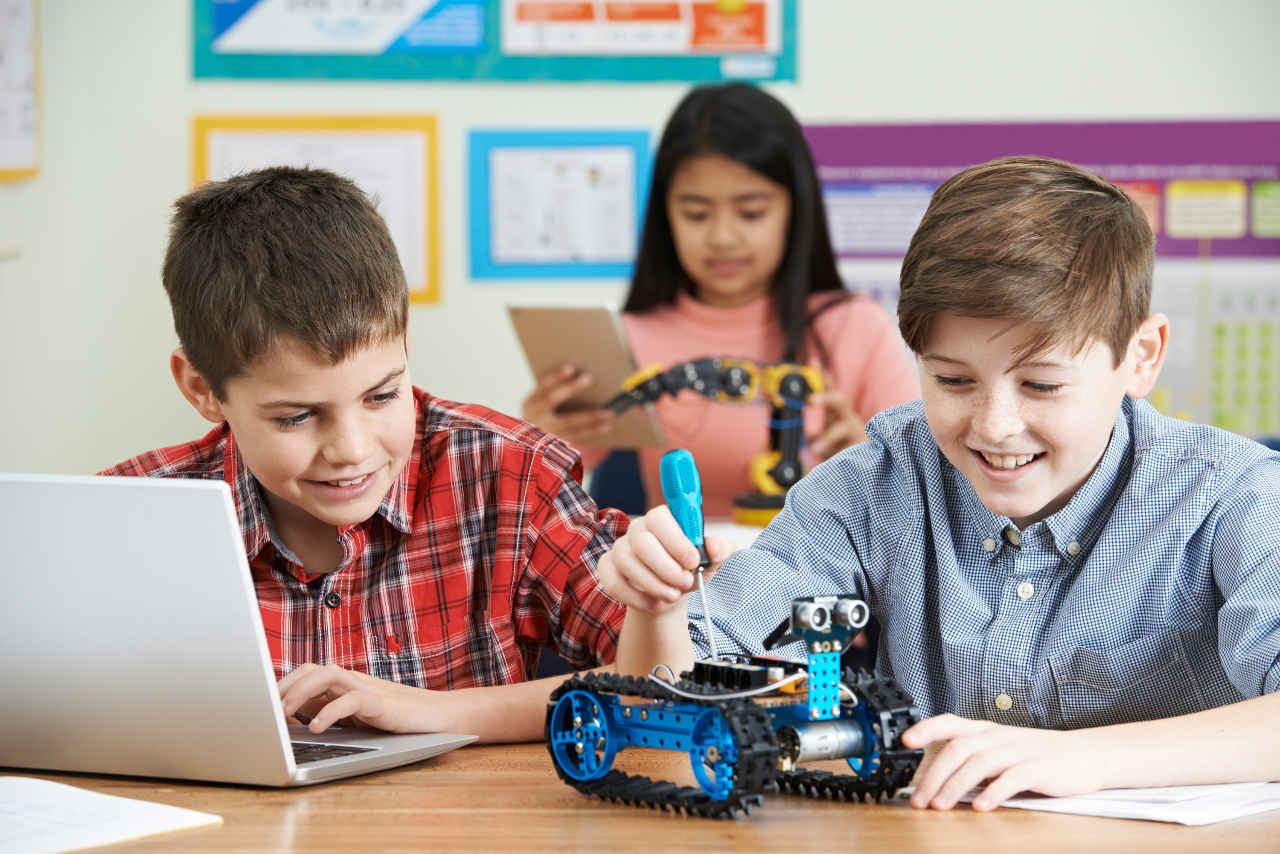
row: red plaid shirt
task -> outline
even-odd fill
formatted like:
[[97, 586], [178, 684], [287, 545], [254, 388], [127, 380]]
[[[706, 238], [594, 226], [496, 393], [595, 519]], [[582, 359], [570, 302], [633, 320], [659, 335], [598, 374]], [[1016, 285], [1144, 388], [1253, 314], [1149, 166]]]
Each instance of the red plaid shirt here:
[[437, 689], [505, 684], [531, 678], [542, 647], [551, 647], [575, 667], [586, 668], [613, 661], [624, 609], [604, 595], [594, 575], [597, 560], [627, 528], [627, 517], [616, 510], [598, 510], [580, 487], [581, 464], [571, 447], [530, 425], [477, 405], [457, 405], [415, 389], [416, 438], [409, 462], [370, 520], [338, 530], [344, 557], [336, 571], [309, 576], [275, 534], [261, 486], [245, 466], [226, 422], [196, 442], [150, 451], [101, 473], [108, 475], [202, 478], [225, 481], [231, 487], [277, 678], [305, 662], [330, 663], [409, 685]]

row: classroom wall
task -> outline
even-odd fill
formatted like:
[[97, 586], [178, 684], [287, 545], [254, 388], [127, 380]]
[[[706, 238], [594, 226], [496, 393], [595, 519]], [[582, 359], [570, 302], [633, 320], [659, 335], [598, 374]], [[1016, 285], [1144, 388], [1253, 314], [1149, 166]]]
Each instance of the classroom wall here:
[[[96, 470], [145, 449], [201, 436], [208, 427], [180, 398], [168, 374], [168, 354], [176, 343], [159, 276], [172, 200], [190, 188], [190, 117], [204, 113], [431, 112], [439, 116], [441, 132], [442, 304], [411, 310], [411, 368], [417, 384], [448, 398], [480, 402], [514, 414], [532, 382], [504, 314], [507, 302], [620, 302], [625, 284], [614, 280], [566, 284], [472, 283], [467, 278], [465, 135], [472, 126], [659, 128], [686, 88], [684, 84], [192, 81], [190, 0], [40, 0], [43, 138], [38, 178], [0, 186], [0, 387], [0, 470], [83, 472]], [[803, 121], [1086, 120], [1213, 118], [1280, 118], [1280, 4], [1272, 0], [1129, 0], [1123, 3], [1083, 0], [1070, 4], [984, 0], [884, 3], [800, 0], [799, 82], [769, 86]]]

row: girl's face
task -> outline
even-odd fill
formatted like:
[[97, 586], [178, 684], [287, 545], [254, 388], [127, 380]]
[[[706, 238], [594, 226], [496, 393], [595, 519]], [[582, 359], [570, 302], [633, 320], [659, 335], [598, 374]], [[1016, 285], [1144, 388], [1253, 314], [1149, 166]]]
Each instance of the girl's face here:
[[708, 305], [732, 308], [756, 300], [772, 291], [775, 275], [784, 257], [791, 204], [790, 193], [785, 187], [736, 161], [716, 153], [689, 158], [674, 173], [665, 201], [678, 259], [694, 286], [694, 297]]

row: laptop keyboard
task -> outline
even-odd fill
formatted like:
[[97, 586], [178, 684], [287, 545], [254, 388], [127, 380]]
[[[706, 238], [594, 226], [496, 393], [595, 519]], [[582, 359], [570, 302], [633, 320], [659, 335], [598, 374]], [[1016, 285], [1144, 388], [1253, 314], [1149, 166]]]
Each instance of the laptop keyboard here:
[[295, 761], [298, 765], [330, 759], [376, 750], [376, 748], [321, 743], [299, 742], [291, 742]]

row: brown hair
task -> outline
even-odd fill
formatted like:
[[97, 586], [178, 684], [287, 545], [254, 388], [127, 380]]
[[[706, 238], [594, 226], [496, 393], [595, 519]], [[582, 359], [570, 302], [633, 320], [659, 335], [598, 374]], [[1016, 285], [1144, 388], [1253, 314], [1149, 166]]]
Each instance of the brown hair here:
[[386, 225], [367, 196], [353, 182], [325, 170], [274, 166], [201, 186], [177, 200], [162, 275], [178, 337], [187, 357], [219, 398], [224, 398], [226, 381], [240, 375], [254, 359], [270, 351], [282, 335], [295, 338], [336, 364], [360, 348], [405, 334], [408, 302], [406, 279]]
[[943, 313], [979, 318], [1006, 318], [1040, 327], [1016, 355], [1022, 359], [1062, 343], [1079, 352], [1093, 339], [1110, 345], [1115, 366], [1123, 360], [1129, 341], [1149, 312], [1153, 262], [1153, 234], [1144, 213], [1126, 193], [1097, 175], [1073, 164], [1049, 158], [1005, 157], [965, 169], [942, 184], [934, 194], [902, 263], [898, 312], [900, 332], [917, 355], [927, 346], [932, 318]]

